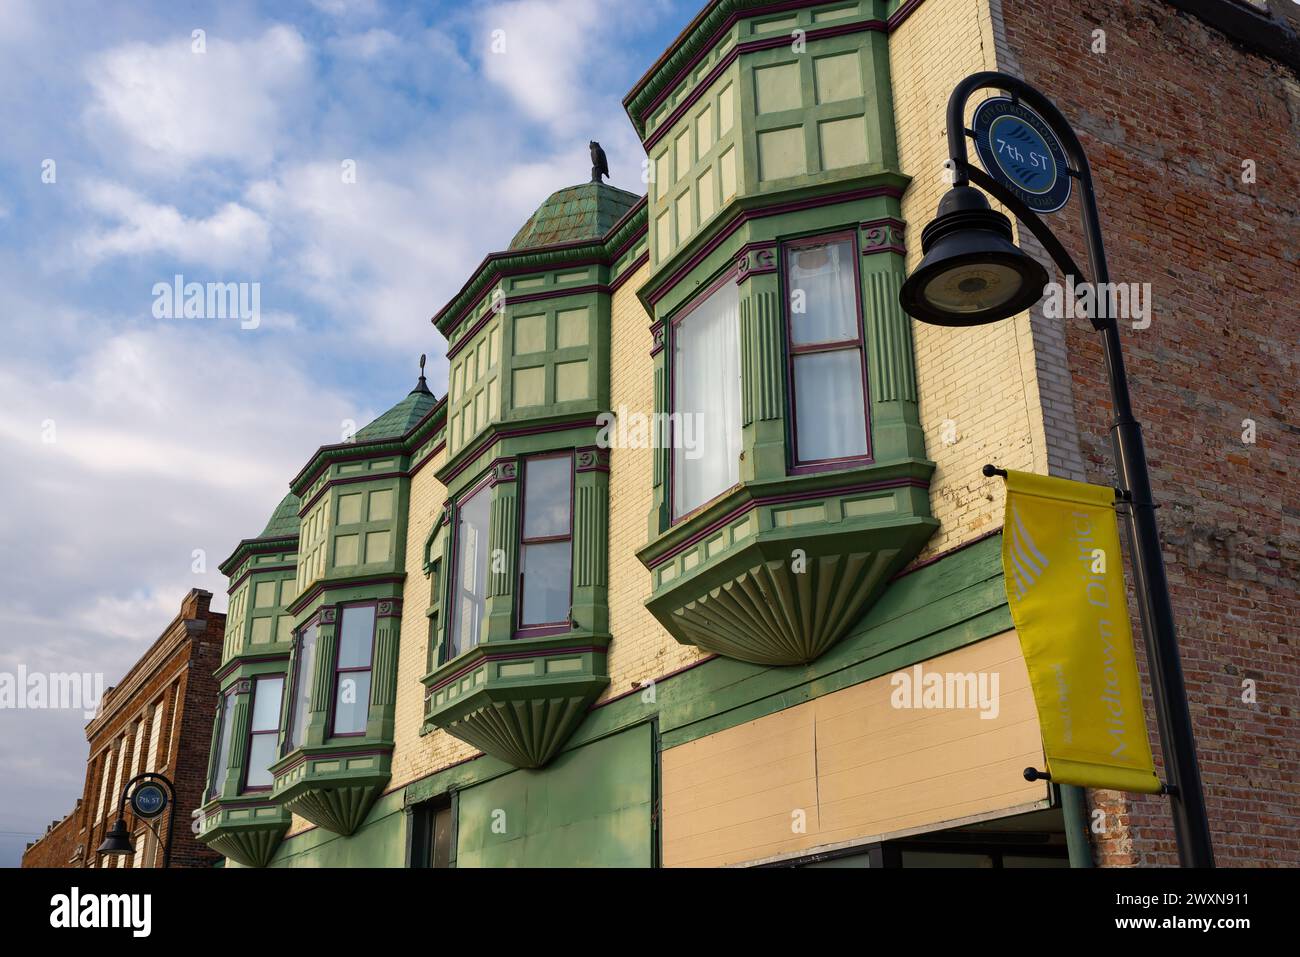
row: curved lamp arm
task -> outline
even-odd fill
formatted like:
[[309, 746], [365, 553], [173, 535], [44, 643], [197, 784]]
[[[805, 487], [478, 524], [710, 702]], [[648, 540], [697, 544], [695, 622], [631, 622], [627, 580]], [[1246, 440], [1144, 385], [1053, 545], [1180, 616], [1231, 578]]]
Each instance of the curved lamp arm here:
[[153, 833], [163, 847], [163, 868], [169, 867], [170, 859], [170, 845], [174, 830], [174, 823], [176, 807], [176, 791], [173, 782], [164, 775], [154, 772], [144, 772], [131, 778], [124, 784], [119, 803], [118, 821], [125, 821], [124, 813], [128, 797], [137, 783], [148, 780], [155, 781], [164, 786], [167, 792], [169, 805], [168, 816], [167, 838], [164, 842], [158, 831], [148, 819], [141, 819]]
[[[986, 71], [971, 75], [958, 84], [950, 96], [947, 108], [947, 130], [950, 158], [953, 164], [954, 186], [965, 186], [971, 181], [997, 199], [1023, 221], [1065, 275], [1073, 275], [1086, 282], [1086, 276], [1068, 252], [1039, 216], [1002, 184], [969, 163], [964, 116], [966, 104], [975, 92], [985, 89], [997, 89], [1010, 94], [1014, 100], [1023, 101], [1041, 117], [1059, 138], [1072, 167], [1065, 172], [1079, 180], [1082, 197], [1082, 210], [1089, 255], [1097, 283], [1109, 283], [1109, 273], [1101, 238], [1099, 217], [1089, 162], [1076, 133], [1056, 106], [1042, 94], [1019, 78], [994, 71]], [[1115, 323], [1106, 313], [1104, 297], [1100, 297], [1090, 318], [1094, 328], [1100, 331]]]

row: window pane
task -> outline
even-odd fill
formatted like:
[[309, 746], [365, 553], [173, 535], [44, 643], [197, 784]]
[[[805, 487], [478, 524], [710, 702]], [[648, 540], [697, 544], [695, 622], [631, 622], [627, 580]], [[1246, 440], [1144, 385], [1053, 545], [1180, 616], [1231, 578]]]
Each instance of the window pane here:
[[221, 717], [221, 726], [217, 759], [213, 769], [212, 793], [218, 793], [229, 765], [230, 743], [232, 731], [235, 696], [232, 692], [224, 696], [222, 700]]
[[568, 456], [552, 458], [527, 459], [525, 465], [524, 538], [567, 536], [570, 530], [570, 491], [572, 463]]
[[283, 686], [283, 678], [278, 676], [271, 678], [258, 678], [255, 687], [250, 730], [254, 732], [263, 731], [276, 731], [279, 727], [280, 709]]
[[249, 752], [249, 760], [246, 787], [270, 787], [274, 781], [269, 769], [276, 759], [275, 751], [276, 735], [272, 733], [256, 734], [252, 736]]
[[524, 579], [522, 625], [568, 622], [570, 608], [571, 542], [561, 542], [523, 546], [521, 563]]
[[289, 730], [286, 743], [288, 748], [293, 748], [300, 742], [310, 706], [310, 696], [314, 675], [317, 628], [313, 623], [302, 634], [296, 667], [296, 683]]
[[354, 606], [344, 608], [341, 613], [340, 638], [337, 668], [368, 667], [370, 660], [375, 620], [375, 606]]
[[674, 331], [674, 362], [673, 487], [674, 515], [681, 515], [709, 501], [738, 482], [741, 444], [739, 351], [738, 332], [739, 292], [734, 282], [727, 282], [678, 323]]
[[453, 598], [453, 620], [449, 654], [453, 657], [479, 644], [485, 607], [489, 551], [488, 537], [489, 523], [489, 490], [484, 488], [462, 504], [458, 510], [456, 573]]
[[859, 339], [854, 264], [852, 242], [846, 239], [823, 245], [789, 249], [787, 273], [792, 341], [795, 345], [853, 340]]
[[341, 672], [338, 677], [335, 707], [334, 734], [360, 733], [366, 731], [370, 691], [371, 675], [369, 671]]
[[450, 806], [437, 811], [434, 816], [430, 867], [445, 868], [450, 866], [452, 824], [453, 820]]
[[794, 359], [797, 453], [801, 462], [866, 455], [867, 449], [860, 349], [853, 348], [831, 352], [796, 355]]

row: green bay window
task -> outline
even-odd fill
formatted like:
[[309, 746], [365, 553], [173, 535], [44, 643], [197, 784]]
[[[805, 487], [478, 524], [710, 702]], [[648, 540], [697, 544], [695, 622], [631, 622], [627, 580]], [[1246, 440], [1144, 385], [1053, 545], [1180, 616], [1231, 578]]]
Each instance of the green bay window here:
[[690, 305], [672, 323], [672, 416], [670, 423], [673, 516], [676, 520], [694, 511], [738, 484], [741, 446], [741, 391], [739, 329], [739, 290], [730, 272], [717, 285]]
[[522, 504], [523, 509], [519, 553], [519, 635], [532, 635], [568, 631], [571, 614], [572, 585], [573, 487], [573, 457], [568, 452], [558, 455], [538, 456], [525, 459]]
[[483, 486], [463, 500], [456, 510], [456, 534], [453, 546], [455, 550], [451, 625], [447, 658], [451, 659], [477, 646], [482, 639], [486, 613], [489, 560], [490, 487]]
[[280, 728], [280, 719], [284, 679], [282, 675], [267, 675], [256, 678], [253, 684], [244, 787], [244, 791], [269, 789], [274, 781], [269, 768], [277, 758], [276, 749]]
[[366, 731], [371, 693], [371, 678], [377, 610], [373, 604], [344, 606], [340, 611], [339, 640], [334, 683], [333, 736], [363, 735]]
[[793, 464], [796, 471], [843, 467], [868, 461], [870, 453], [866, 391], [866, 363], [854, 235], [845, 234], [784, 245], [791, 416], [793, 441]]

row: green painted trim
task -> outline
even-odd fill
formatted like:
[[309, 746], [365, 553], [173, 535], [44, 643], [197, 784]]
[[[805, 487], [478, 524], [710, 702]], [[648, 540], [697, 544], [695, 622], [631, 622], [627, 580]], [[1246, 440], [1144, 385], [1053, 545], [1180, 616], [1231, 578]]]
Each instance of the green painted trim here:
[[234, 572], [246, 558], [261, 554], [296, 550], [298, 542], [298, 536], [262, 539], [245, 539], [240, 542], [230, 556], [218, 565], [218, 570], [228, 578], [235, 578]]
[[[396, 438], [335, 444], [319, 447], [301, 470], [290, 482], [290, 489], [307, 505], [321, 469], [337, 461], [362, 461], [375, 458], [412, 456], [445, 425], [447, 403], [445, 394], [426, 415], [403, 436]], [[407, 472], [420, 463], [409, 462], [402, 465], [402, 471]]]

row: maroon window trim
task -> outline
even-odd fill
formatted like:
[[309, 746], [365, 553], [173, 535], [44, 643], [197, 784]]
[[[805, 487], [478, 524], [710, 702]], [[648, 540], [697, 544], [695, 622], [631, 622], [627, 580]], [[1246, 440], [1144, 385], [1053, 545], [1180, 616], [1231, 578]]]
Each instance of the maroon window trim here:
[[[217, 751], [210, 757], [213, 763], [207, 799], [211, 800], [220, 796], [221, 782], [228, 768], [219, 767], [216, 763], [221, 757], [221, 741], [226, 729], [228, 700], [236, 693], [236, 684], [225, 691], [218, 694], [219, 705], [218, 712], [218, 727], [215, 745]], [[226, 756], [227, 764], [229, 760], [229, 752]]]
[[[368, 694], [366, 707], [368, 712], [369, 699], [373, 694], [373, 673], [374, 649], [379, 621], [377, 600], [369, 600], [338, 605], [335, 639], [335, 648], [334, 671], [329, 708], [329, 725], [331, 738], [365, 737], [367, 730], [353, 732], [339, 732], [335, 730], [338, 689], [341, 674], [365, 672], [371, 673], [371, 686]], [[338, 663], [341, 651], [344, 616], [347, 609], [369, 607], [374, 607], [376, 612], [372, 627], [369, 656], [365, 667], [358, 667], [339, 668]]]
[[305, 737], [305, 728], [297, 728], [293, 727], [298, 699], [298, 681], [302, 665], [304, 634], [309, 627], [317, 629], [312, 651], [314, 658], [319, 641], [319, 624], [320, 614], [318, 610], [310, 619], [294, 632], [292, 655], [292, 663], [286, 676], [288, 693], [283, 696], [282, 724], [285, 735], [281, 745], [280, 753], [282, 757], [301, 746], [303, 741], [292, 741], [291, 736]]
[[[789, 408], [789, 474], [801, 474], [842, 469], [873, 462], [870, 395], [867, 379], [867, 363], [858, 240], [854, 230], [841, 230], [801, 238], [780, 243], [779, 273], [785, 322], [787, 389]], [[795, 358], [802, 355], [846, 351], [851, 348], [858, 350], [863, 402], [866, 452], [862, 455], [806, 460], [799, 459], [797, 408], [796, 404]], [[794, 342], [789, 282], [789, 251], [822, 246], [845, 240], [849, 241], [853, 263], [854, 293], [857, 321], [857, 338], [798, 345]]]
[[252, 747], [255, 737], [281, 734], [278, 722], [275, 728], [258, 731], [253, 729], [253, 718], [256, 712], [256, 702], [259, 686], [262, 682], [278, 678], [281, 682], [281, 710], [282, 712], [286, 674], [281, 672], [253, 675], [248, 712], [248, 724], [249, 732], [246, 736], [240, 793], [253, 793], [271, 790], [273, 785], [249, 785], [248, 780], [251, 764]]
[[[739, 487], [742, 483], [735, 484], [690, 511], [678, 515], [675, 511], [674, 478], [675, 472], [675, 442], [673, 414], [675, 410], [675, 342], [677, 326], [727, 283], [736, 281], [738, 273], [736, 266], [728, 266], [721, 274], [686, 301], [668, 321], [665, 338], [666, 402], [668, 414], [667, 445], [667, 465], [664, 478], [670, 528], [690, 520]], [[741, 330], [737, 329], [738, 343]], [[742, 404], [744, 384], [742, 380]]]
[[[480, 492], [490, 487], [492, 476], [490, 466], [488, 472], [455, 500], [449, 519], [449, 533], [451, 537], [448, 556], [449, 560], [449, 573], [445, 576], [443, 606], [447, 610], [442, 616], [440, 627], [443, 639], [439, 651], [439, 666], [473, 649], [459, 649], [454, 657], [451, 653], [451, 638], [456, 625], [455, 617], [459, 612], [460, 604], [458, 598], [461, 574], [459, 549], [459, 528], [460, 514], [466, 503]], [[491, 529], [491, 510], [489, 506], [489, 536]], [[477, 644], [482, 642], [482, 633]]]
[[[570, 450], [560, 452], [545, 453], [524, 457], [519, 471], [520, 503], [518, 563], [518, 597], [514, 637], [538, 637], [566, 633], [572, 630], [573, 572], [573, 544], [575, 492], [574, 453]], [[524, 551], [527, 545], [569, 543], [569, 615], [564, 621], [524, 625]], [[548, 459], [563, 459], [568, 461], [568, 530], [566, 535], [544, 536], [530, 538], [526, 536], [526, 520], [528, 463]]]

